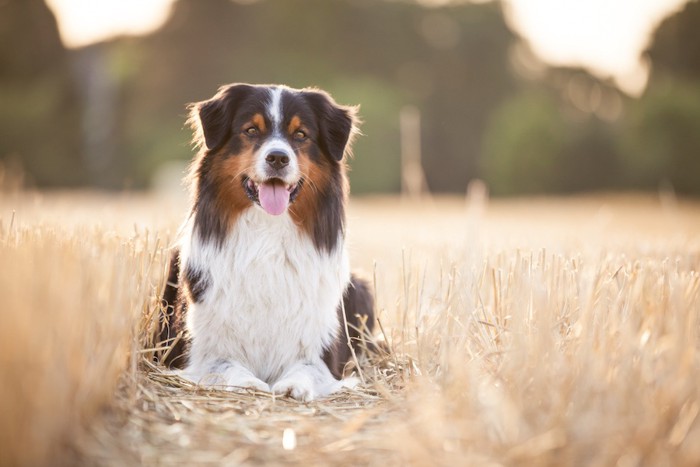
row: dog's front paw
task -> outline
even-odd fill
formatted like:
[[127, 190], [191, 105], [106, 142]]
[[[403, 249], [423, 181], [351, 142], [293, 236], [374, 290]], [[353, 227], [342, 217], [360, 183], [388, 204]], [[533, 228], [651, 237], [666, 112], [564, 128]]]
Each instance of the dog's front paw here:
[[230, 391], [237, 391], [250, 389], [257, 390], [263, 392], [271, 392], [270, 386], [266, 383], [259, 379], [253, 377], [246, 379], [231, 379], [227, 380], [224, 389]]
[[287, 395], [299, 401], [306, 402], [313, 400], [315, 396], [313, 385], [307, 378], [287, 378], [275, 383], [272, 387], [272, 392], [276, 395]]
[[[234, 361], [217, 361], [211, 365], [190, 367], [183, 372], [183, 376], [201, 386], [213, 389], [231, 391], [245, 391], [249, 389], [265, 392], [270, 392], [271, 390], [268, 384], [255, 376], [252, 372], [239, 363]], [[204, 366], [204, 371], [200, 368]]]

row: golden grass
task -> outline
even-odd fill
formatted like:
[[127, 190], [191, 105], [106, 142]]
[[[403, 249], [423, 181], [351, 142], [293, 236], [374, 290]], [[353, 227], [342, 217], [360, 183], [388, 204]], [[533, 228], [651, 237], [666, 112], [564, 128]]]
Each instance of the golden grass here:
[[391, 198], [354, 200], [350, 214], [350, 241], [353, 263], [375, 279], [379, 317], [394, 354], [362, 363], [364, 386], [307, 405], [265, 394], [203, 391], [149, 364], [158, 291], [162, 285], [168, 244], [182, 215], [182, 201], [123, 195], [115, 197], [93, 194], [17, 195], [0, 200], [0, 440], [0, 465], [92, 464], [125, 465], [301, 463], [305, 464], [578, 465], [697, 465], [700, 461], [700, 322], [700, 204], [628, 195], [491, 202], [453, 198], [407, 204]]

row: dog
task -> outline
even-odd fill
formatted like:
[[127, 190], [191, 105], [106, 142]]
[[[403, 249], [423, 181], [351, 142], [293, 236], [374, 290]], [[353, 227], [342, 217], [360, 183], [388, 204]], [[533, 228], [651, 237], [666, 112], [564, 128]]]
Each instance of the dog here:
[[361, 332], [371, 333], [374, 326], [373, 297], [367, 282], [351, 274], [345, 242], [346, 202], [348, 191], [346, 162], [357, 127], [356, 108], [337, 104], [328, 93], [315, 88], [295, 89], [279, 85], [232, 84], [222, 87], [212, 99], [190, 105], [190, 122], [198, 152], [190, 168], [191, 208], [181, 231], [178, 249], [174, 251], [163, 296], [164, 308], [159, 339], [166, 350], [159, 359], [170, 368], [183, 368], [182, 376], [205, 386], [234, 390], [251, 389], [287, 395], [303, 402], [325, 396], [358, 382], [353, 378], [342, 379], [344, 368], [360, 350]]

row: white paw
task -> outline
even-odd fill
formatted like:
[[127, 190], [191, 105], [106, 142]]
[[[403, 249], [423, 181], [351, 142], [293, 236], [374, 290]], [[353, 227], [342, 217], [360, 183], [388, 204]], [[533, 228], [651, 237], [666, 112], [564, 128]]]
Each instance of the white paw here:
[[258, 378], [243, 366], [236, 362], [224, 362], [226, 363], [213, 365], [209, 366], [205, 372], [197, 371], [197, 368], [188, 368], [183, 374], [183, 376], [201, 386], [218, 390], [235, 391], [244, 391], [250, 389], [266, 392], [270, 392], [270, 386], [266, 383]]
[[359, 379], [355, 377], [348, 377], [339, 381], [339, 388], [335, 390], [337, 390], [342, 388], [353, 389], [360, 383]]
[[287, 395], [299, 401], [305, 402], [313, 400], [315, 397], [314, 389], [312, 383], [306, 379], [287, 378], [275, 383], [272, 387], [272, 392], [276, 395]]
[[254, 378], [238, 380], [227, 381], [224, 389], [228, 391], [237, 391], [250, 389], [257, 390], [263, 392], [270, 392], [271, 390], [269, 385], [261, 380]]

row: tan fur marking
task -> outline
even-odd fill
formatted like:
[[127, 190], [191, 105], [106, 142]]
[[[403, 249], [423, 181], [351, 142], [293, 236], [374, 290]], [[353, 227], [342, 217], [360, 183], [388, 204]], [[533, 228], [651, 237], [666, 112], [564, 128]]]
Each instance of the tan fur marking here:
[[327, 167], [328, 162], [323, 158], [319, 164], [314, 163], [303, 150], [298, 152], [300, 170], [304, 179], [304, 185], [296, 200], [290, 207], [290, 214], [295, 223], [309, 235], [313, 235], [314, 225], [316, 221], [318, 213], [318, 209], [317, 200], [321, 193], [325, 192], [329, 182], [329, 167]]
[[259, 132], [265, 133], [266, 129], [265, 120], [263, 115], [259, 113], [257, 113], [252, 117], [252, 121], [255, 126], [261, 131]]
[[226, 225], [230, 228], [238, 217], [243, 211], [251, 206], [250, 200], [248, 198], [242, 185], [243, 176], [253, 171], [254, 167], [254, 154], [252, 146], [243, 150], [240, 154], [225, 158], [219, 157], [216, 163], [212, 168], [212, 174], [216, 182], [218, 189], [216, 199], [216, 212], [221, 213], [225, 218]]
[[296, 115], [292, 117], [288, 126], [288, 133], [291, 134], [300, 129], [301, 129], [301, 119]]

